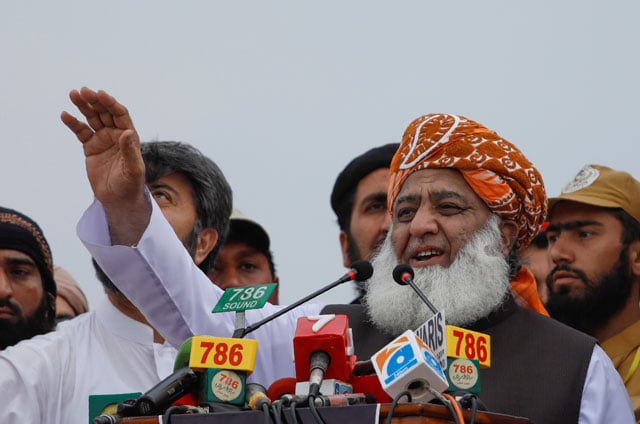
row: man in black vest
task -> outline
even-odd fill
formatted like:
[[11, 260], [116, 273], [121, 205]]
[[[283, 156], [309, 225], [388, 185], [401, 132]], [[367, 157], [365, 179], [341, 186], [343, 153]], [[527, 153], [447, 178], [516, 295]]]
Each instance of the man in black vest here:
[[[481, 370], [482, 398], [490, 410], [530, 418], [539, 423], [600, 422], [630, 422], [628, 399], [623, 399], [624, 413], [601, 421], [588, 420], [607, 401], [606, 378], [598, 389], [589, 382], [602, 371], [620, 393], [620, 381], [612, 373], [612, 366], [594, 340], [531, 310], [517, 306], [509, 291], [510, 282], [522, 277], [516, 253], [519, 248], [526, 247], [538, 230], [546, 212], [546, 199], [543, 182], [538, 172], [517, 148], [480, 124], [460, 116], [446, 115], [425, 115], [411, 123], [391, 164], [388, 200], [393, 222], [388, 236], [373, 264], [375, 271], [368, 285], [368, 293], [365, 297], [367, 319], [362, 319], [363, 311], [353, 310], [354, 344], [373, 353], [381, 343], [409, 328], [417, 328], [432, 314], [410, 288], [398, 285], [389, 278], [396, 264], [407, 263], [415, 269], [415, 282], [438, 308], [445, 311], [447, 323], [486, 333], [491, 336], [492, 367]], [[346, 307], [328, 306], [324, 312], [346, 311]], [[376, 335], [375, 345], [368, 344]]]
[[[344, 309], [355, 309], [350, 322], [354, 329], [354, 344], [358, 358], [366, 358], [400, 332], [420, 326], [432, 313], [407, 287], [397, 286], [391, 279], [391, 270], [399, 263], [407, 263], [416, 269], [416, 282], [438, 308], [445, 311], [447, 322], [491, 335], [491, 368], [481, 370], [482, 396], [490, 411], [526, 417], [538, 423], [634, 423], [630, 400], [612, 363], [593, 338], [531, 310], [517, 306], [509, 289], [511, 279], [523, 278], [514, 253], [529, 242], [539, 228], [546, 211], [546, 196], [540, 174], [515, 146], [485, 127], [462, 116], [434, 114], [420, 117], [410, 124], [391, 163], [387, 200], [393, 223], [381, 250], [374, 260], [374, 273], [364, 305], [340, 305]], [[140, 159], [137, 134], [127, 110], [107, 93], [87, 90], [72, 93], [72, 99], [90, 123], [86, 124], [65, 113], [61, 118], [84, 145], [88, 175], [97, 199], [81, 220], [78, 233], [88, 249], [122, 291], [172, 343], [181, 343], [186, 338], [197, 334], [229, 335], [236, 321], [231, 314], [210, 315], [211, 306], [221, 295], [220, 289], [209, 282], [175, 241], [158, 208], [144, 195], [144, 165]], [[260, 350], [252, 377], [267, 386], [280, 377], [292, 376], [291, 347], [297, 316], [317, 314], [321, 309], [306, 305], [296, 309], [249, 335], [259, 341]], [[247, 320], [254, 323], [274, 312], [277, 306], [247, 312]], [[532, 291], [537, 290], [531, 276]]]

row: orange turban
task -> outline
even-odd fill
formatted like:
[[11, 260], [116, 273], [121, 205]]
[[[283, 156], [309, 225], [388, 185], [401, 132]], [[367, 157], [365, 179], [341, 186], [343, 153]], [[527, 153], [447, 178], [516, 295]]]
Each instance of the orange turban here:
[[452, 168], [459, 170], [466, 181], [478, 196], [484, 201], [491, 211], [503, 219], [514, 221], [519, 227], [517, 247], [525, 247], [536, 234], [547, 212], [547, 200], [543, 181], [538, 171], [519, 149], [493, 131], [472, 120], [462, 116], [444, 114], [429, 114], [415, 119], [408, 127], [403, 136], [402, 142], [391, 163], [388, 193], [388, 208], [392, 211], [395, 200], [405, 181], [413, 172], [425, 169]]

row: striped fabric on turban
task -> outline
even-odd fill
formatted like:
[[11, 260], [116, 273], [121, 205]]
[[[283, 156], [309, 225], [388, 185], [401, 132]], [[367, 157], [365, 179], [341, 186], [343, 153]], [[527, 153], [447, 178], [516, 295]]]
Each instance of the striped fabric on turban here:
[[515, 221], [519, 228], [517, 247], [526, 247], [537, 232], [546, 214], [547, 202], [544, 184], [540, 174], [527, 158], [516, 147], [493, 131], [463, 116], [440, 114], [429, 114], [415, 119], [408, 127], [403, 136], [402, 142], [391, 163], [388, 193], [388, 201], [389, 211], [393, 211], [395, 200], [405, 181], [413, 172], [425, 169], [452, 168], [459, 170], [466, 181], [478, 196], [484, 201], [491, 211], [503, 219]]

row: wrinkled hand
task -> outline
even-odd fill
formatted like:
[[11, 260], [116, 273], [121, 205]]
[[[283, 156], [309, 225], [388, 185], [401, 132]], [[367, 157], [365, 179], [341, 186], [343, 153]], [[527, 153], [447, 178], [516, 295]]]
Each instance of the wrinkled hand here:
[[85, 157], [87, 175], [95, 196], [102, 203], [108, 219], [113, 244], [132, 244], [136, 242], [146, 226], [150, 212], [150, 206], [144, 196], [145, 168], [140, 149], [140, 140], [127, 109], [108, 93], [101, 90], [96, 92], [84, 86], [80, 91], [74, 89], [70, 93], [70, 99], [86, 119], [86, 123], [82, 122], [66, 111], [61, 113], [61, 120], [76, 136], [83, 146]]

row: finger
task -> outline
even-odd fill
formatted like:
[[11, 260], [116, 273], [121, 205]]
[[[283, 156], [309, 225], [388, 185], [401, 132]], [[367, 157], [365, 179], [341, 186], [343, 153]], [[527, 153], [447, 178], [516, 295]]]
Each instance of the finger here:
[[95, 100], [95, 93], [91, 90], [85, 87], [83, 87], [80, 91], [76, 90], [72, 90], [69, 95], [71, 101], [85, 117], [89, 126], [95, 131], [99, 130], [104, 126], [96, 110], [91, 106], [91, 102]]
[[74, 133], [80, 142], [84, 144], [87, 141], [93, 136], [94, 132], [88, 125], [80, 121], [72, 115], [65, 111], [61, 112], [61, 119], [64, 124]]
[[101, 101], [97, 93], [87, 87], [83, 87], [81, 90], [81, 94], [82, 96], [96, 113], [101, 122], [104, 127], [115, 127], [114, 120], [112, 114], [107, 109]]
[[139, 139], [135, 131], [129, 128], [122, 133], [119, 139], [119, 146], [129, 170], [132, 175], [144, 175], [145, 169], [144, 163], [141, 152]]
[[122, 129], [130, 129], [135, 130], [132, 120], [126, 107], [118, 102], [115, 98], [103, 90], [98, 90], [97, 96], [101, 103], [110, 113], [112, 115], [115, 127]]

